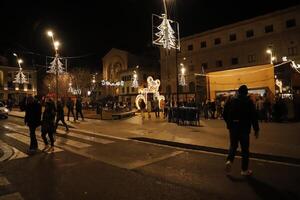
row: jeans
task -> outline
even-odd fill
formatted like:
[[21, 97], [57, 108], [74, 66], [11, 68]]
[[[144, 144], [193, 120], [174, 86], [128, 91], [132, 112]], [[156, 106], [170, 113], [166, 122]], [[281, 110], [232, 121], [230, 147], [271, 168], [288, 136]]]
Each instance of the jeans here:
[[50, 141], [50, 143], [52, 147], [54, 146], [54, 142], [53, 131], [49, 129], [48, 130], [44, 130], [42, 131], [42, 135], [41, 135], [43, 140], [46, 146], [47, 144], [48, 146], [48, 141], [46, 135], [48, 134]]
[[80, 113], [82, 120], [84, 120], [83, 113], [82, 115], [82, 110], [76, 110], [76, 120], [78, 120], [78, 116]]
[[61, 117], [56, 119], [55, 130], [57, 129], [59, 121], [61, 121], [65, 127], [68, 132], [68, 126], [65, 122], [64, 117]]
[[29, 126], [30, 134], [30, 147], [28, 147], [32, 150], [36, 150], [38, 147], [38, 145], [36, 137], [35, 131], [37, 127], [35, 126]]
[[240, 143], [241, 147], [242, 165], [242, 170], [244, 171], [248, 169], [249, 159], [249, 134], [248, 132], [244, 132], [238, 129], [238, 127], [234, 127], [230, 129], [230, 146], [228, 155], [227, 160], [231, 161], [232, 163], [234, 160], [235, 155], [238, 147], [238, 143]]
[[75, 122], [76, 119], [74, 113], [74, 109], [68, 109], [68, 115], [66, 116], [68, 116], [67, 120], [69, 121], [70, 113], [71, 113], [74, 119]]

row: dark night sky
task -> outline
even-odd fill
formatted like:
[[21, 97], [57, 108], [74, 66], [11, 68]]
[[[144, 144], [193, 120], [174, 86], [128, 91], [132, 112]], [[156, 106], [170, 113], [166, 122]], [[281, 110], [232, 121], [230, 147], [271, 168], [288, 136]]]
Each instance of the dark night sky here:
[[[0, 54], [7, 56], [9, 59], [13, 59], [11, 52], [15, 51], [27, 59], [27, 63], [31, 64], [33, 58], [37, 64], [45, 64], [45, 58], [37, 55], [33, 56], [25, 52], [32, 52], [44, 55], [53, 55], [53, 51], [50, 47], [50, 40], [45, 34], [47, 29], [51, 28], [62, 43], [61, 56], [77, 56], [86, 55], [85, 57], [69, 60], [72, 66], [78, 65], [94, 67], [100, 67], [101, 63], [101, 59], [111, 47], [115, 47], [127, 50], [134, 53], [139, 53], [151, 47], [151, 13], [159, 14], [163, 12], [162, 0], [112, 0], [56, 1], [20, 1], [2, 0], [0, 5], [0, 17], [1, 21], [0, 36]], [[180, 24], [181, 36], [185, 36], [189, 35], [234, 22], [288, 7], [299, 4], [300, 0], [270, 1], [263, 0], [241, 1], [236, 1], [230, 0], [224, 1], [202, 0], [167, 0], [170, 13]]]

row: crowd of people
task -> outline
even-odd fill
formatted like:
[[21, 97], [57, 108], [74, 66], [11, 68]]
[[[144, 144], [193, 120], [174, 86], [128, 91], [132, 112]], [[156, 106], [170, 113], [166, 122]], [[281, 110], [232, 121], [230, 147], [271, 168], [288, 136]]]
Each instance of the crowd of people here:
[[[56, 105], [52, 98], [46, 97], [41, 100], [36, 96], [27, 96], [24, 107], [25, 115], [24, 119], [24, 123], [29, 127], [30, 139], [29, 153], [34, 153], [38, 150], [38, 145], [36, 137], [36, 129], [41, 125], [41, 134], [43, 141], [45, 145], [43, 151], [54, 151], [55, 134], [59, 123], [61, 121], [65, 128], [67, 133], [69, 130], [69, 128], [65, 121], [64, 106], [66, 105], [68, 111], [67, 118], [68, 122], [72, 113], [74, 121], [78, 120], [79, 114], [84, 122], [84, 118], [82, 112], [82, 105], [81, 98], [76, 98], [76, 103], [69, 97], [66, 102], [62, 99], [58, 100]], [[74, 114], [74, 106], [75, 104], [76, 116]], [[44, 107], [44, 109], [41, 108]]]

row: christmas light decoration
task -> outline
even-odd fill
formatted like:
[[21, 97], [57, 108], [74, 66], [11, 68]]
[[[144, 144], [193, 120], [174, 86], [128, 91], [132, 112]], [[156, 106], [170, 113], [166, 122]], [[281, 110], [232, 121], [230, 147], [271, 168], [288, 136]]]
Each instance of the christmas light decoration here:
[[[176, 22], [169, 19], [167, 19], [167, 15], [166, 14], [162, 14], [162, 16], [154, 15], [153, 16], [157, 17], [162, 22], [154, 29], [157, 29], [153, 31], [155, 32], [155, 37], [153, 37], [153, 44], [161, 46], [166, 49], [180, 49], [179, 34], [179, 24]], [[171, 24], [176, 24], [176, 29], [177, 27], [176, 33], [174, 30]], [[177, 32], [177, 37], [176, 35]]]
[[57, 71], [58, 73], [58, 75], [64, 74], [65, 72], [65, 68], [64, 70], [63, 64], [60, 60], [58, 56], [55, 56], [55, 57], [51, 63], [50, 64], [49, 68], [47, 72], [48, 73], [56, 74]]
[[181, 73], [179, 75], [179, 85], [184, 86], [186, 85], [186, 81], [185, 74], [186, 69], [185, 69], [183, 64], [182, 63], [180, 64], [182, 68], [181, 69]]
[[276, 83], [275, 83], [279, 88], [279, 92], [282, 93], [282, 81], [277, 79], [276, 78]]
[[21, 63], [22, 65], [23, 61], [22, 59], [19, 59], [18, 55], [15, 53], [12, 54], [16, 57], [19, 68], [19, 70], [16, 75], [15, 78], [16, 79], [12, 82], [20, 84], [28, 83], [28, 82], [25, 75], [24, 74], [22, 70]]
[[138, 88], [138, 76], [136, 71], [134, 70], [133, 74], [132, 85], [133, 88]]
[[147, 95], [148, 93], [152, 93], [153, 95], [153, 101], [156, 97], [158, 99], [159, 103], [159, 109], [160, 107], [160, 102], [163, 100], [165, 100], [165, 98], [164, 96], [159, 94], [160, 80], [158, 80], [158, 79], [154, 81], [152, 77], [150, 75], [147, 79], [147, 84], [148, 82], [147, 88], [145, 88], [139, 89], [139, 96], [138, 94], [135, 101], [137, 109], [140, 109], [139, 102], [143, 99], [146, 105], [146, 109], [147, 107]]
[[106, 80], [102, 80], [101, 82], [102, 86], [106, 86], [119, 87], [121, 86], [122, 88], [124, 85], [124, 81], [111, 82]]
[[24, 74], [21, 67], [20, 69], [19, 67], [19, 70], [16, 75], [15, 80], [12, 82], [20, 84], [28, 83], [28, 82], [25, 75]]

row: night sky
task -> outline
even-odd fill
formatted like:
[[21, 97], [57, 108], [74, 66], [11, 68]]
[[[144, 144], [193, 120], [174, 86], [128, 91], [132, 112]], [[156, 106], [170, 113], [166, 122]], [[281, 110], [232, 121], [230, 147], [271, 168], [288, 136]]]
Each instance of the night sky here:
[[[90, 0], [78, 1], [22, 1], [2, 0], [0, 5], [0, 17], [1, 21], [0, 36], [0, 53], [11, 60], [13, 59], [12, 52], [18, 52], [21, 56], [25, 57], [26, 63], [31, 66], [33, 62], [41, 65], [45, 65], [45, 55], [53, 55], [50, 40], [46, 34], [47, 29], [52, 29], [55, 33], [58, 40], [62, 43], [61, 52], [61, 56], [78, 57], [69, 60], [70, 66], [81, 66], [101, 69], [101, 58], [113, 47], [120, 48], [138, 54], [151, 48], [151, 13], [161, 14], [163, 10], [162, 0], [100, 0], [88, 1]], [[300, 0], [272, 1], [259, 0], [245, 1], [234, 1], [230, 0], [224, 1], [202, 0], [167, 0], [171, 18], [176, 20], [180, 23], [181, 37], [186, 36], [220, 26], [246, 19], [273, 11], [299, 4]]]

